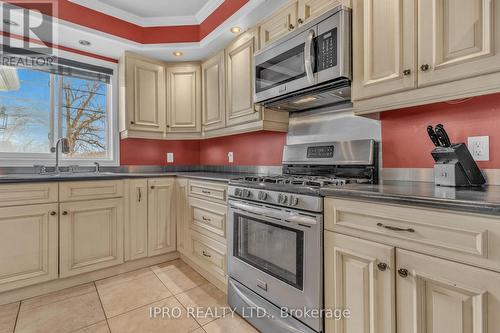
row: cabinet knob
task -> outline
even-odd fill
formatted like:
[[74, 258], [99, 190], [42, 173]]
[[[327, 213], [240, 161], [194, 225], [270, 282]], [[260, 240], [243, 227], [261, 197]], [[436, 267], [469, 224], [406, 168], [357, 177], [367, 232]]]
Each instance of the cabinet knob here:
[[170, 128], [170, 125], [166, 125], [166, 128]]
[[51, 216], [55, 216], [57, 213], [58, 212], [52, 211], [50, 213]]
[[380, 271], [385, 271], [388, 267], [389, 266], [385, 263], [381, 263], [383, 262], [379, 263], [378, 264], [377, 266]]
[[68, 212], [67, 211], [63, 211], [62, 215], [68, 215]]
[[132, 125], [136, 123], [133, 121], [131, 121], [130, 124], [132, 124]]
[[410, 69], [406, 69], [403, 71], [403, 75], [405, 76], [409, 76], [411, 74], [411, 70]]
[[427, 64], [423, 64], [422, 66], [421, 64], [420, 70], [424, 72], [429, 70], [430, 66]]
[[405, 269], [402, 268], [398, 270], [398, 274], [403, 278], [407, 278], [409, 274], [408, 270], [406, 269]]
[[155, 189], [155, 186], [151, 186], [151, 189]]
[[292, 24], [289, 24], [289, 29], [290, 31], [294, 29], [296, 27]]
[[300, 18], [296, 21], [300, 24], [303, 24], [305, 22]]

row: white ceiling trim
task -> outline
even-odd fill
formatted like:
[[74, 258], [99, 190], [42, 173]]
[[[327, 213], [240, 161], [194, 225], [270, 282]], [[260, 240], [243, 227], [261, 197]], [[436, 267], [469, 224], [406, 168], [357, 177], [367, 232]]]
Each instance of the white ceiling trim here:
[[206, 4], [193, 16], [169, 16], [147, 17], [142, 17], [131, 13], [122, 9], [109, 5], [98, 0], [68, 0], [71, 2], [120, 19], [143, 27], [166, 26], [195, 25], [199, 25], [225, 1], [223, 0], [207, 0]]

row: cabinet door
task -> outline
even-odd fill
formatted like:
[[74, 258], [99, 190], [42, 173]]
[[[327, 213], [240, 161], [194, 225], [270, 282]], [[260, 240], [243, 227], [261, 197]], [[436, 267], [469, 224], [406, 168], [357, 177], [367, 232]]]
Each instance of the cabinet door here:
[[225, 127], [225, 78], [224, 57], [224, 53], [222, 52], [202, 64], [202, 118], [203, 130], [205, 131], [217, 129]]
[[298, 0], [298, 20], [299, 26], [310, 20], [316, 17], [337, 6], [341, 5], [350, 6], [350, 0]]
[[148, 196], [148, 256], [153, 256], [168, 253], [176, 250], [176, 246], [175, 209], [174, 195], [175, 178], [162, 178], [160, 179], [152, 179], [148, 180], [149, 191]]
[[177, 132], [182, 133], [201, 132], [201, 73], [200, 66], [196, 65], [189, 66], [175, 67], [167, 67], [167, 132], [172, 133]]
[[58, 264], [57, 260], [58, 254], [58, 208], [57, 204], [36, 205], [0, 208], [0, 292], [46, 281], [58, 278]]
[[448, 332], [475, 333], [500, 332], [500, 274], [493, 272], [449, 261], [398, 249], [396, 259], [398, 272], [397, 277], [397, 312], [398, 332], [413, 333], [437, 333]]
[[147, 201], [148, 188], [147, 179], [132, 179], [127, 181], [126, 186], [126, 199], [127, 205], [125, 231], [125, 260], [133, 260], [145, 257], [147, 257], [148, 225], [147, 221], [148, 217], [148, 199]]
[[416, 0], [353, 0], [353, 100], [360, 100], [365, 98], [383, 95], [415, 88], [417, 83], [416, 66]]
[[165, 100], [165, 71], [163, 66], [157, 63], [150, 62], [140, 59], [126, 57], [126, 64], [125, 84], [126, 94], [126, 105], [129, 124], [127, 124], [129, 129], [136, 130], [154, 132], [164, 132], [165, 128], [166, 113]]
[[104, 268], [123, 263], [123, 199], [111, 199], [60, 203], [60, 273], [61, 277], [67, 277]]
[[260, 109], [254, 105], [254, 62], [253, 57], [257, 42], [257, 35], [254, 30], [244, 34], [226, 49], [226, 122], [227, 126], [240, 124], [258, 120], [260, 119]]
[[190, 211], [188, 197], [188, 179], [176, 179], [176, 206], [177, 238], [177, 250], [184, 254], [188, 254], [189, 238], [190, 215]]
[[493, 0], [419, 0], [419, 46], [419, 85], [422, 86], [445, 82], [500, 71], [500, 26], [498, 22], [500, 18], [500, 2]]
[[259, 30], [260, 38], [261, 48], [263, 48], [274, 41], [281, 37], [285, 35], [289, 32], [295, 29], [297, 25], [297, 3], [294, 2], [263, 22], [260, 26]]
[[349, 309], [351, 313], [351, 318], [339, 320], [325, 319], [325, 333], [395, 333], [395, 280], [394, 275], [395, 263], [393, 247], [375, 243], [326, 231], [324, 244], [325, 286], [325, 309]]

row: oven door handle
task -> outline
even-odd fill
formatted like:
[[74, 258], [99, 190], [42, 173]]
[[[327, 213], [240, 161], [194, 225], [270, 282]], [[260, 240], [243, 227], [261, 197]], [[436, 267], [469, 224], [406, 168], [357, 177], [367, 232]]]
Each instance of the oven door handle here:
[[314, 37], [315, 37], [315, 32], [314, 30], [310, 30], [306, 38], [306, 40], [304, 48], [304, 62], [306, 74], [308, 79], [310, 83], [314, 83], [314, 59], [316, 55], [314, 50], [311, 50]]
[[291, 223], [310, 225], [315, 225], [319, 223], [316, 217], [303, 215], [289, 212], [278, 211], [274, 211], [270, 209], [263, 208], [245, 203], [233, 201], [229, 203], [232, 208], [242, 210], [247, 212], [256, 214], [285, 221]]

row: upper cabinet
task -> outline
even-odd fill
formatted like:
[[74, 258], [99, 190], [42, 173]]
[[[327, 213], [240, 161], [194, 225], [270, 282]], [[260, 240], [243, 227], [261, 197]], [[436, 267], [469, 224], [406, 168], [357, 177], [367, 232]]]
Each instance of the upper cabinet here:
[[200, 65], [196, 64], [181, 64], [167, 67], [167, 129], [166, 133], [197, 133], [201, 132], [201, 72]]
[[257, 33], [253, 30], [247, 32], [230, 45], [226, 50], [226, 67], [227, 71], [226, 94], [226, 121], [227, 125], [232, 125], [244, 123], [260, 119], [260, 109], [254, 105], [254, 61], [253, 56], [257, 46]]
[[357, 100], [415, 88], [417, 83], [415, 74], [416, 60], [416, 14], [414, 1], [398, 0], [353, 0], [353, 35], [355, 36], [353, 46], [353, 99]]
[[120, 87], [121, 131], [126, 130], [163, 133], [165, 129], [166, 112], [165, 111], [165, 69], [162, 63], [141, 57], [127, 52], [120, 60]]
[[496, 1], [488, 0], [420, 0], [418, 4], [419, 18], [418, 28], [419, 38], [418, 53], [419, 59], [419, 85], [422, 86], [451, 81], [488, 73], [500, 71], [500, 57], [497, 52], [500, 44], [500, 31], [498, 27], [498, 20], [500, 16], [495, 14], [500, 4]]
[[287, 6], [274, 15], [262, 22], [260, 26], [259, 31], [261, 47], [263, 48], [274, 41], [296, 28], [297, 24], [297, 4], [298, 3], [294, 2]]
[[473, 96], [500, 91], [500, 25], [494, 23], [500, 21], [500, 4], [496, 0], [353, 0], [353, 97], [355, 113], [362, 114]]
[[340, 5], [344, 5], [350, 7], [351, 0], [298, 0], [298, 24], [301, 25], [335, 7]]
[[225, 127], [225, 69], [224, 52], [219, 53], [202, 64], [202, 120], [203, 130], [213, 130]]

